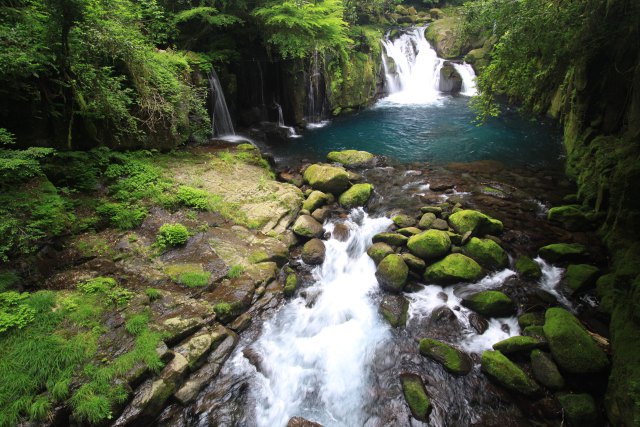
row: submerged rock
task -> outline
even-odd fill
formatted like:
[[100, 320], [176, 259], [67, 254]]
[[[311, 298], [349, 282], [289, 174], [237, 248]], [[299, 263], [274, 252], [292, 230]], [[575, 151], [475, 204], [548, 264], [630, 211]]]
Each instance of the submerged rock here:
[[556, 364], [552, 359], [551, 355], [538, 349], [532, 351], [530, 356], [533, 373], [536, 380], [546, 387], [553, 389], [561, 389], [565, 387], [565, 382]]
[[403, 295], [385, 295], [380, 303], [379, 310], [386, 321], [393, 327], [405, 326], [406, 325], [409, 302]]
[[594, 266], [587, 264], [572, 264], [567, 267], [562, 283], [571, 289], [572, 293], [579, 292], [595, 284], [597, 278], [600, 274], [600, 269]]
[[448, 220], [453, 229], [459, 234], [463, 235], [468, 232], [472, 232], [473, 235], [482, 236], [486, 234], [497, 235], [503, 232], [503, 225], [501, 221], [492, 218], [478, 211], [472, 210], [460, 210], [449, 216]]
[[429, 230], [411, 237], [408, 239], [407, 246], [411, 253], [422, 259], [437, 259], [446, 255], [451, 250], [451, 242], [447, 233], [439, 230]]
[[408, 267], [400, 255], [394, 254], [390, 254], [383, 259], [380, 263], [375, 274], [381, 288], [391, 292], [401, 292], [407, 280], [409, 269]]
[[318, 164], [313, 164], [306, 169], [303, 176], [305, 182], [307, 182], [313, 189], [331, 193], [335, 195], [342, 193], [349, 188], [350, 184], [347, 172], [342, 168], [328, 165]]
[[294, 233], [302, 237], [310, 238], [317, 237], [321, 237], [323, 233], [323, 228], [321, 224], [309, 215], [301, 215], [296, 221], [291, 229], [295, 232]]
[[339, 201], [340, 205], [348, 209], [356, 207], [365, 205], [369, 199], [373, 190], [373, 185], [366, 183], [362, 183], [360, 184], [355, 184], [350, 188], [339, 196]]
[[373, 165], [375, 160], [375, 156], [370, 153], [365, 151], [351, 150], [345, 150], [341, 151], [333, 151], [328, 153], [327, 158], [328, 161], [338, 163], [348, 167], [359, 167]]
[[367, 249], [367, 254], [372, 258], [376, 265], [380, 263], [387, 255], [394, 253], [393, 248], [387, 244], [382, 242], [377, 242], [379, 243], [375, 243]]
[[426, 392], [422, 379], [419, 375], [405, 373], [400, 376], [404, 397], [412, 413], [413, 417], [421, 421], [427, 421], [428, 415], [431, 409], [431, 404]]
[[490, 291], [484, 291], [465, 297], [462, 301], [462, 305], [483, 315], [489, 317], [505, 317], [514, 314], [516, 309], [514, 302], [505, 294], [501, 292], [489, 290]]
[[472, 237], [463, 248], [464, 253], [475, 260], [481, 265], [486, 268], [495, 270], [505, 268], [508, 266], [509, 262], [507, 254], [502, 247], [491, 239], [481, 239], [474, 237]]
[[609, 366], [609, 362], [605, 353], [588, 333], [576, 317], [566, 310], [558, 307], [547, 309], [545, 316], [545, 322], [543, 329], [553, 356], [557, 363], [566, 371], [577, 374], [601, 372]]
[[420, 339], [419, 348], [421, 354], [443, 365], [448, 372], [458, 375], [466, 375], [471, 371], [472, 365], [471, 359], [463, 352], [452, 346], [433, 339]]
[[587, 254], [587, 249], [584, 245], [576, 243], [569, 244], [565, 243], [558, 243], [545, 246], [539, 249], [539, 255], [545, 260], [549, 262], [566, 262], [578, 260], [584, 258]]
[[519, 273], [522, 278], [529, 280], [539, 280], [542, 276], [542, 272], [540, 267], [534, 260], [529, 257], [525, 256], [520, 256], [517, 260], [515, 264], [515, 270]]
[[318, 265], [323, 263], [326, 255], [326, 250], [324, 242], [318, 238], [314, 238], [306, 243], [303, 247], [301, 257], [303, 261], [307, 264], [314, 265]]
[[473, 259], [461, 254], [450, 254], [442, 260], [435, 263], [427, 267], [423, 277], [426, 282], [446, 285], [461, 282], [472, 282], [480, 279], [483, 274], [482, 269]]
[[506, 388], [512, 391], [527, 395], [533, 395], [539, 392], [539, 386], [531, 379], [527, 376], [523, 370], [505, 356], [499, 351], [486, 351], [482, 353], [481, 362], [481, 367], [483, 372]]

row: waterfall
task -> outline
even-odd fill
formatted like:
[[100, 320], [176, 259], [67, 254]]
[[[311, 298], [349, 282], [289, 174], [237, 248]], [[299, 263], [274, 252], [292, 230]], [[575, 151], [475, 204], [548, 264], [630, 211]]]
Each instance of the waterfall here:
[[[385, 73], [385, 79], [389, 95], [386, 99], [391, 102], [401, 104], [427, 104], [432, 103], [440, 99], [442, 95], [438, 89], [440, 85], [440, 71], [445, 60], [438, 57], [436, 52], [425, 38], [425, 26], [408, 30], [393, 40], [389, 39], [389, 33], [382, 42], [384, 49], [382, 53], [382, 60]], [[475, 74], [471, 66], [465, 63], [460, 64], [452, 63], [463, 80], [461, 95], [472, 96], [477, 94], [475, 83]]]
[[212, 135], [220, 137], [222, 136], [235, 135], [235, 133], [228, 108], [226, 102], [217, 74], [212, 67], [212, 71], [208, 78], [209, 80], [212, 116], [211, 122], [212, 128]]
[[274, 104], [278, 112], [278, 127], [284, 129], [286, 129], [290, 138], [296, 138], [301, 136], [302, 135], [298, 135], [293, 127], [287, 126], [285, 125], [282, 108], [280, 104], [274, 101]]
[[[368, 373], [377, 347], [390, 337], [389, 326], [381, 320], [371, 296], [378, 288], [375, 263], [365, 253], [373, 235], [386, 229], [392, 222], [387, 218], [371, 219], [361, 208], [353, 210], [345, 223], [350, 229], [349, 240], [342, 242], [333, 238], [326, 241], [326, 260], [313, 271], [315, 283], [304, 289], [304, 293], [286, 304], [272, 319], [264, 324], [261, 335], [251, 347], [261, 355], [260, 372], [256, 374], [257, 383], [252, 388], [256, 424], [260, 426], [284, 426], [292, 416], [301, 416], [325, 425], [340, 426], [364, 425], [367, 416], [363, 412], [363, 403], [370, 399]], [[328, 222], [325, 226], [326, 231], [332, 232], [334, 224]]]
[[306, 121], [313, 127], [314, 124], [323, 124], [322, 120], [325, 116], [324, 105], [324, 91], [322, 87], [323, 81], [318, 50], [314, 50], [314, 52], [310, 62], [308, 77], [308, 83], [306, 109]]

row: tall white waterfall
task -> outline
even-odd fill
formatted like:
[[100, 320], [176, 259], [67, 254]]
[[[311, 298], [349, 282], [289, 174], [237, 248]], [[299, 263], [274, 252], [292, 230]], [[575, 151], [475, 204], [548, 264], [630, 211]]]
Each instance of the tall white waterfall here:
[[[425, 38], [425, 27], [419, 27], [407, 31], [392, 40], [387, 36], [382, 42], [384, 49], [382, 57], [387, 87], [389, 92], [388, 101], [401, 104], [428, 104], [438, 100], [442, 95], [439, 90], [440, 84], [440, 72], [445, 60], [438, 57], [436, 52]], [[461, 95], [472, 96], [477, 93], [474, 80], [475, 76], [472, 67], [465, 63], [461, 64], [453, 63], [453, 65], [463, 80]]]
[[222, 136], [235, 135], [234, 128], [218, 76], [213, 68], [209, 77], [212, 117], [211, 123], [212, 127], [212, 135], [221, 137]]

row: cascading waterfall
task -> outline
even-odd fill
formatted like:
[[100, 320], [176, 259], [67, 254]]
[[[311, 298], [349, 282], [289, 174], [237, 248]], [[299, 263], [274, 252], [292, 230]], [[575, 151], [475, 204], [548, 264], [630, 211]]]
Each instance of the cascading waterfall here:
[[234, 128], [218, 76], [215, 70], [213, 68], [209, 78], [211, 102], [212, 116], [211, 122], [212, 126], [212, 135], [220, 137], [232, 135], [235, 135]]
[[[382, 57], [386, 83], [389, 95], [385, 100], [399, 104], [428, 104], [437, 101], [441, 96], [439, 89], [440, 72], [445, 60], [438, 57], [436, 52], [425, 38], [425, 26], [406, 31], [392, 41], [388, 35], [382, 42], [384, 49]], [[460, 75], [463, 81], [460, 95], [471, 96], [477, 94], [475, 83], [475, 74], [470, 65], [465, 63], [460, 64], [452, 63]]]
[[[261, 355], [261, 372], [256, 374], [256, 384], [252, 388], [256, 404], [255, 422], [261, 426], [284, 426], [292, 416], [300, 416], [331, 426], [352, 426], [364, 424], [363, 404], [367, 394], [369, 368], [377, 348], [389, 335], [389, 326], [383, 323], [371, 298], [371, 293], [377, 290], [376, 266], [365, 252], [373, 235], [386, 229], [392, 222], [387, 218], [370, 218], [361, 208], [353, 211], [345, 223], [351, 230], [350, 236], [345, 243], [332, 238], [326, 242], [326, 258], [324, 263], [313, 271], [315, 283], [304, 290], [309, 301], [300, 296], [284, 306], [273, 319], [265, 323], [261, 336], [251, 347]], [[324, 226], [327, 231], [332, 231], [335, 224], [329, 223]]]
[[280, 104], [274, 101], [275, 108], [277, 109], [278, 113], [278, 127], [287, 130], [288, 136], [292, 138], [296, 138], [301, 136], [299, 135], [298, 135], [293, 127], [287, 126], [285, 125], [283, 113], [282, 108]]
[[323, 120], [325, 115], [324, 106], [324, 92], [321, 87], [323, 82], [322, 73], [320, 63], [319, 52], [315, 49], [311, 59], [308, 75], [308, 83], [306, 109], [307, 114], [306, 119], [309, 128], [317, 127], [326, 124]]

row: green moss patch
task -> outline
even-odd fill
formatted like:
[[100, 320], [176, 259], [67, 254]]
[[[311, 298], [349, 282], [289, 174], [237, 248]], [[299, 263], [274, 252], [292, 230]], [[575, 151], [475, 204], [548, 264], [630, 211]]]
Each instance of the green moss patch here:
[[443, 365], [447, 371], [457, 375], [465, 375], [469, 373], [472, 367], [471, 359], [466, 354], [455, 348], [449, 345], [433, 339], [429, 339], [425, 338], [420, 340], [419, 347], [420, 353]]
[[482, 268], [473, 259], [461, 254], [450, 254], [442, 260], [435, 263], [427, 267], [423, 277], [426, 282], [446, 285], [461, 282], [472, 282], [480, 279], [483, 275]]
[[403, 394], [413, 416], [420, 421], [426, 421], [431, 408], [431, 404], [426, 392], [422, 380], [418, 375], [412, 374], [401, 374], [401, 381]]
[[462, 301], [462, 305], [487, 317], [505, 317], [514, 314], [516, 307], [512, 299], [502, 292], [488, 290], [490, 291], [484, 291], [465, 297]]
[[539, 393], [539, 386], [524, 373], [524, 371], [511, 361], [499, 351], [486, 351], [482, 353], [481, 362], [481, 367], [483, 372], [509, 390], [526, 395], [533, 395]]

